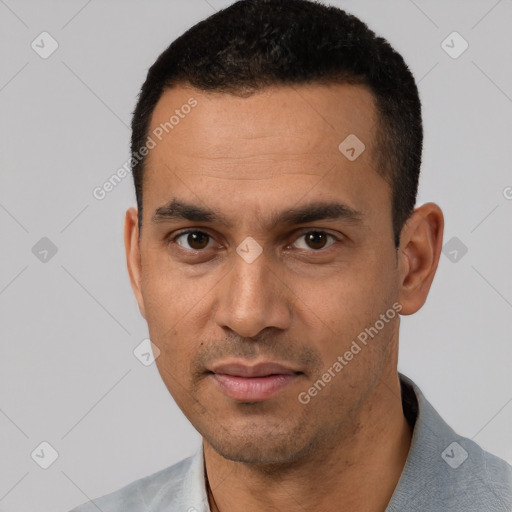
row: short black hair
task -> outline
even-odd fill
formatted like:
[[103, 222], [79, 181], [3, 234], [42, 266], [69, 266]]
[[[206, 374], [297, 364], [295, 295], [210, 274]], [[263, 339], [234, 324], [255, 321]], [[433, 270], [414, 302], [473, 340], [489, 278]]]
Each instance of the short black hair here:
[[[366, 86], [373, 94], [378, 117], [373, 156], [377, 172], [386, 180], [391, 189], [393, 229], [395, 247], [399, 248], [401, 228], [414, 210], [420, 171], [423, 136], [421, 105], [415, 80], [403, 59], [384, 38], [378, 36], [362, 21], [338, 8], [307, 0], [241, 0], [199, 22], [170, 44], [150, 68], [140, 92], [132, 120], [131, 151], [134, 156], [146, 144], [151, 116], [164, 90], [177, 85], [190, 85], [200, 90], [246, 95], [268, 86], [320, 83], [351, 83]], [[142, 226], [142, 195], [145, 158], [132, 159], [132, 169], [139, 212], [139, 226]]]

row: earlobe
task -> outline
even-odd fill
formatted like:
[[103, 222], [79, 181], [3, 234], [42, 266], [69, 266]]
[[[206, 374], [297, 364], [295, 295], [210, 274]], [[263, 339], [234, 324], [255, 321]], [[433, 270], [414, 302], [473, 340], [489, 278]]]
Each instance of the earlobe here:
[[126, 258], [126, 262], [131, 286], [137, 301], [141, 315], [145, 318], [145, 311], [141, 285], [142, 279], [141, 259], [139, 233], [138, 220], [138, 212], [136, 208], [131, 208], [126, 211], [124, 229], [124, 239]]
[[402, 230], [401, 241], [399, 252], [400, 265], [399, 300], [403, 308], [400, 314], [405, 315], [413, 314], [418, 311], [426, 301], [439, 261], [442, 245], [444, 225], [444, 217], [441, 209], [434, 203], [427, 203], [415, 209]]

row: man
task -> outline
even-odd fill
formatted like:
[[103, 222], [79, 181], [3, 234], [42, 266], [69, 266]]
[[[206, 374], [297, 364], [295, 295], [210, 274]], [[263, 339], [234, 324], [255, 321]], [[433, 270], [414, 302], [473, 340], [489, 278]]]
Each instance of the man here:
[[129, 277], [151, 337], [160, 354], [156, 361], [161, 376], [178, 405], [204, 439], [197, 455], [74, 510], [84, 511], [352, 511], [512, 511], [512, 467], [456, 433], [439, 416], [412, 381], [397, 372], [399, 315], [412, 315], [424, 305], [440, 259], [444, 214], [433, 202], [415, 208], [422, 149], [421, 107], [415, 82], [403, 59], [359, 20], [338, 9], [304, 0], [250, 0], [237, 3], [201, 22], [171, 44], [150, 69], [133, 116], [132, 161], [138, 208], [126, 211], [125, 240]]

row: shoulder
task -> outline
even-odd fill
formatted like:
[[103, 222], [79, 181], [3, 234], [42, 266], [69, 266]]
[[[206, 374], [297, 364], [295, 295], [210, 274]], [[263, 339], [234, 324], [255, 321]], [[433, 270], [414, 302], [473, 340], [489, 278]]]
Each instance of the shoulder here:
[[[512, 467], [504, 460], [486, 451], [474, 441], [455, 432], [443, 419], [425, 397], [416, 384], [401, 374], [402, 391], [407, 393], [406, 387], [413, 389], [417, 402], [416, 407], [409, 406], [404, 402], [404, 413], [406, 407], [415, 412], [416, 418], [410, 450], [406, 464], [392, 500], [386, 512], [395, 512], [405, 510], [409, 512], [427, 512], [445, 510], [456, 512], [512, 512]], [[413, 403], [410, 395], [409, 402]]]
[[183, 490], [183, 485], [191, 469], [195, 457], [189, 457], [169, 467], [141, 479], [137, 480], [114, 492], [88, 502], [75, 508], [71, 512], [106, 512], [127, 512], [159, 510], [158, 504], [165, 502], [165, 507], [171, 506], [175, 503], [179, 503]]
[[436, 501], [440, 505], [450, 504], [453, 510], [475, 511], [512, 512], [512, 467], [504, 460], [486, 451], [470, 439], [459, 436], [443, 452], [444, 463], [439, 469], [439, 478], [432, 483], [437, 482], [438, 497]]
[[496, 499], [498, 504], [506, 511], [512, 511], [512, 467], [502, 459], [482, 450], [482, 462], [485, 474], [485, 478], [489, 490]]

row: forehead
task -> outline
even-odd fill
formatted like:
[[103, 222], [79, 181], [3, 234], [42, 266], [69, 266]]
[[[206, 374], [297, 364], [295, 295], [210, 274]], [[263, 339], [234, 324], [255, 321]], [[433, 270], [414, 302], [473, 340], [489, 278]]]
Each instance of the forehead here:
[[[373, 94], [364, 86], [345, 84], [311, 85], [267, 87], [246, 97], [225, 93], [201, 91], [191, 87], [179, 86], [166, 90], [154, 109], [148, 134], [157, 143], [147, 156], [143, 195], [162, 206], [180, 190], [189, 199], [204, 199], [205, 189], [221, 198], [231, 194], [229, 204], [236, 204], [232, 188], [235, 183], [237, 192], [247, 202], [249, 196], [262, 209], [265, 198], [274, 202], [284, 195], [297, 196], [314, 188], [315, 199], [339, 196], [354, 209], [363, 210], [375, 200], [375, 194], [388, 195], [388, 186], [376, 172], [373, 159], [376, 121], [376, 112]], [[355, 159], [347, 158], [346, 147], [360, 153]]]
[[[305, 154], [334, 149], [350, 134], [356, 134], [369, 149], [373, 144], [375, 117], [374, 96], [365, 86], [345, 84], [313, 84], [293, 86], [275, 86], [256, 91], [246, 98], [232, 94], [200, 91], [191, 87], [177, 86], [165, 91], [155, 107], [150, 124], [150, 132], [163, 128], [162, 138], [183, 150], [193, 145], [195, 155], [244, 158], [253, 156], [270, 143], [278, 141], [280, 154]], [[234, 138], [245, 143], [233, 144]], [[188, 107], [190, 103], [198, 103], [193, 107]]]

